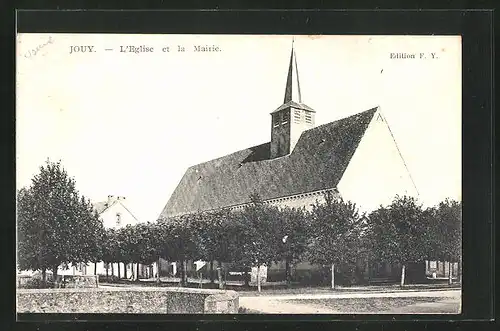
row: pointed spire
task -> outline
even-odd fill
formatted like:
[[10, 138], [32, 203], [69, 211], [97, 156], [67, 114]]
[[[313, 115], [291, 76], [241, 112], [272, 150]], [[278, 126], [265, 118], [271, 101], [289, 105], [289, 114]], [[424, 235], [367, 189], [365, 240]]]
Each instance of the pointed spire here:
[[293, 101], [298, 103], [302, 103], [301, 96], [300, 86], [298, 72], [297, 61], [295, 52], [294, 47], [294, 37], [292, 40], [292, 46], [290, 60], [289, 64], [289, 68], [286, 85], [285, 95], [284, 100], [284, 104], [289, 103], [287, 102]]

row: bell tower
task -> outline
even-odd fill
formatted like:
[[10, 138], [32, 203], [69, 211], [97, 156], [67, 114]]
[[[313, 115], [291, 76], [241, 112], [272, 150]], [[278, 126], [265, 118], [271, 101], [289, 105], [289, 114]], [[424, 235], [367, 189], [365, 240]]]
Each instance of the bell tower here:
[[302, 103], [302, 99], [297, 64], [297, 58], [294, 46], [294, 41], [292, 41], [292, 46], [289, 64], [288, 74], [285, 89], [285, 95], [283, 104], [271, 113], [272, 118], [271, 129], [271, 146], [270, 155], [271, 159], [287, 155], [292, 152], [302, 132], [314, 127], [315, 119], [315, 111], [308, 106]]

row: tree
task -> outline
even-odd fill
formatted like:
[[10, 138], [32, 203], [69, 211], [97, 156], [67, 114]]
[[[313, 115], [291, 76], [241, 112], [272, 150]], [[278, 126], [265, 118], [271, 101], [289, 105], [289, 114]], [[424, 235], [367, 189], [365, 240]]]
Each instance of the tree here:
[[397, 196], [389, 206], [385, 207], [381, 207], [370, 214], [369, 218], [372, 249], [376, 258], [380, 261], [393, 264], [397, 263], [401, 264], [401, 286], [404, 286], [406, 265], [410, 262], [418, 262], [423, 261], [427, 257], [429, 248], [431, 244], [431, 239], [428, 234], [429, 228], [428, 224], [429, 216], [422, 208], [415, 198], [406, 196], [401, 197]]
[[462, 203], [451, 199], [447, 199], [436, 206], [429, 209], [430, 217], [429, 236], [431, 241], [429, 255], [429, 259], [437, 260], [448, 261], [449, 265], [449, 282], [451, 285], [452, 279], [452, 267], [451, 263], [460, 262], [461, 258], [462, 220]]
[[134, 238], [131, 225], [127, 225], [126, 227], [122, 228], [116, 229], [116, 233], [117, 247], [115, 259], [116, 263], [122, 263], [124, 267], [124, 278], [127, 279], [127, 265], [133, 262], [133, 256], [135, 248], [134, 246], [136, 243], [136, 238]]
[[274, 226], [277, 237], [281, 242], [277, 249], [277, 260], [274, 262], [285, 261], [285, 279], [288, 284], [290, 281], [290, 265], [294, 264], [302, 258], [306, 250], [310, 234], [308, 220], [306, 211], [303, 209], [297, 209], [285, 207], [280, 209], [274, 222]]
[[161, 253], [166, 260], [178, 262], [180, 266], [181, 286], [187, 286], [186, 262], [190, 259], [197, 259], [199, 255], [193, 229], [194, 215], [188, 214], [178, 217], [160, 220], [160, 226], [162, 229], [162, 236], [163, 246], [159, 248]]
[[28, 269], [41, 270], [44, 276], [47, 269], [52, 269], [55, 280], [57, 276], [57, 269], [62, 264], [81, 262], [86, 263], [95, 260], [97, 253], [96, 227], [101, 226], [94, 216], [89, 201], [79, 194], [76, 188], [75, 182], [67, 173], [60, 162], [55, 163], [47, 160], [46, 164], [41, 166], [39, 173], [35, 175], [30, 186], [18, 191], [18, 264], [21, 269]]
[[[279, 210], [275, 207], [269, 206], [264, 204], [257, 195], [251, 195], [251, 203], [244, 207], [242, 211], [234, 212], [233, 219], [234, 224], [232, 228], [234, 237], [231, 244], [232, 254], [232, 261], [238, 261], [239, 265], [247, 267], [257, 267], [257, 282], [258, 290], [261, 291], [260, 266], [267, 265], [278, 259], [279, 251], [282, 244], [282, 237], [278, 232], [274, 222], [278, 219]], [[248, 282], [248, 277], [245, 281]]]
[[101, 248], [102, 248], [102, 260], [105, 264], [106, 270], [106, 278], [109, 279], [109, 264], [119, 261], [119, 248], [117, 234], [114, 228], [109, 228], [104, 230], [103, 240]]
[[126, 236], [128, 253], [132, 262], [136, 263], [136, 276], [135, 281], [139, 280], [139, 264], [149, 265], [158, 260], [160, 253], [160, 243], [158, 239], [159, 233], [154, 223], [149, 222], [147, 223], [140, 223], [126, 228], [127, 236]]
[[214, 278], [213, 262], [217, 260], [219, 267], [222, 262], [229, 262], [230, 258], [230, 252], [229, 243], [231, 239], [231, 231], [228, 231], [228, 226], [230, 223], [230, 212], [227, 208], [203, 213], [198, 213], [195, 217], [193, 224], [193, 232], [197, 246], [197, 250], [201, 259], [210, 263], [210, 279], [213, 284]]
[[330, 192], [325, 195], [325, 202], [321, 204], [317, 203], [314, 205], [311, 214], [311, 234], [308, 250], [308, 260], [313, 263], [331, 266], [331, 287], [335, 289], [335, 276], [336, 266], [354, 265], [358, 256], [358, 250], [360, 246], [360, 237], [363, 230], [363, 218], [359, 213], [356, 205], [350, 202], [346, 202], [341, 199], [336, 199]]

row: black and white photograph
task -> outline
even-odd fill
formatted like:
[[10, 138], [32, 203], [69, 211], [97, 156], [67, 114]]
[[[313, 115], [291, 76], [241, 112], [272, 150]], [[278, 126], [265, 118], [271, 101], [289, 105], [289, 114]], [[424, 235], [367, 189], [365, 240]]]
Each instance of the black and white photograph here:
[[139, 314], [461, 314], [462, 303], [462, 41], [459, 35], [291, 35], [18, 33], [16, 40], [16, 313]]

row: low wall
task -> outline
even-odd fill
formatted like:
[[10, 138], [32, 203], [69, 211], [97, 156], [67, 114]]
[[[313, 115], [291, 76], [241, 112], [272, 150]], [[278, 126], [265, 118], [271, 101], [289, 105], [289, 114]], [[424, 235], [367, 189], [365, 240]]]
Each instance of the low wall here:
[[17, 298], [17, 313], [119, 313], [146, 314], [169, 314], [173, 313], [186, 314], [238, 314], [239, 302], [238, 294], [234, 291], [182, 288], [102, 288], [72, 289], [18, 289], [16, 294]]

